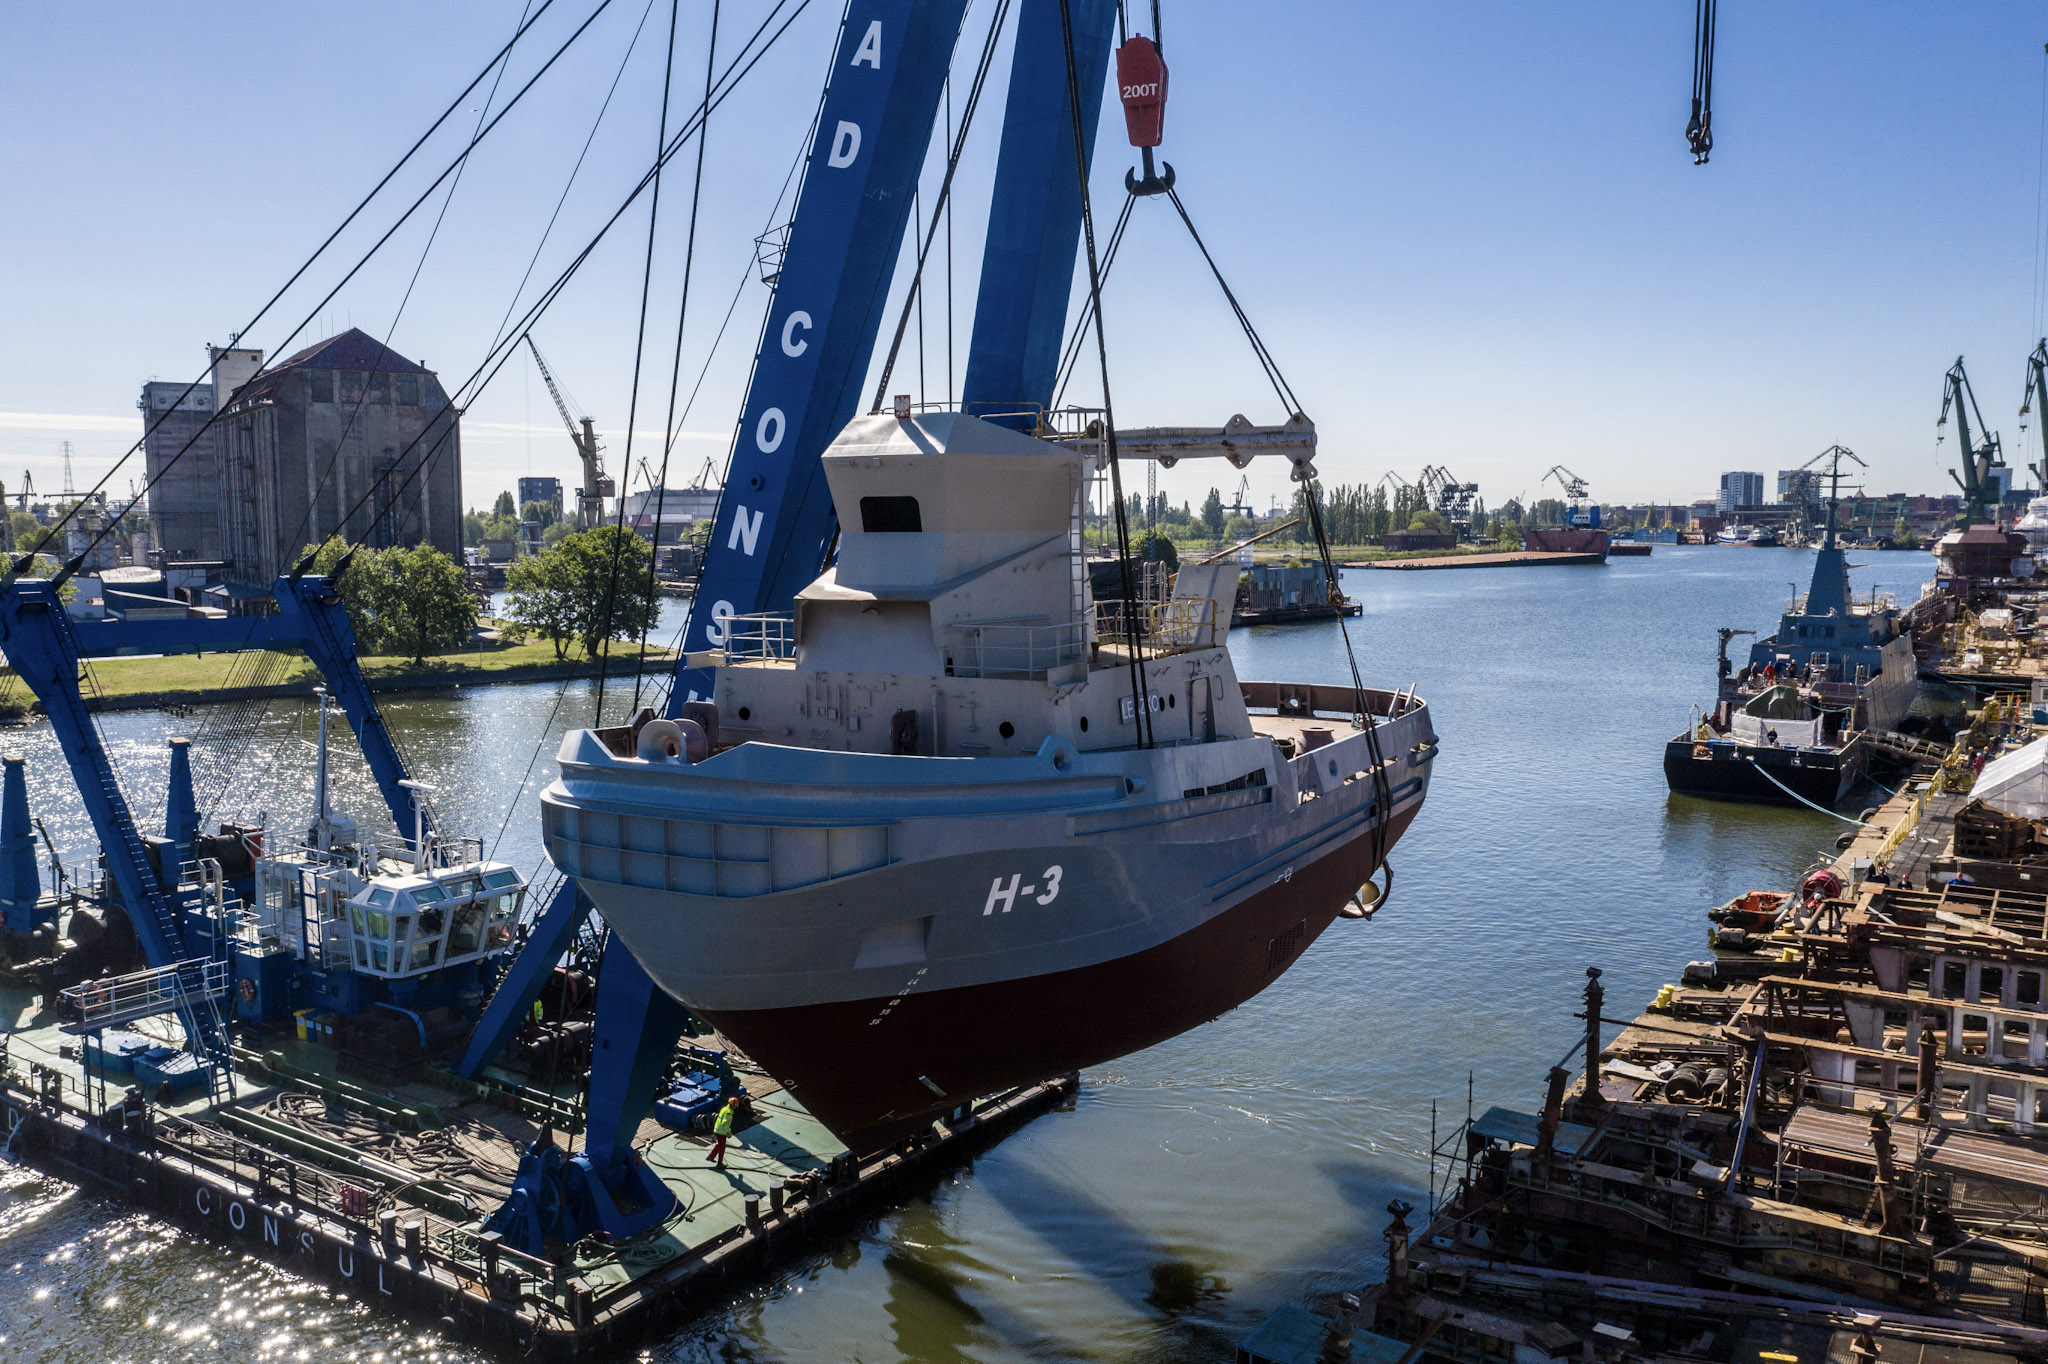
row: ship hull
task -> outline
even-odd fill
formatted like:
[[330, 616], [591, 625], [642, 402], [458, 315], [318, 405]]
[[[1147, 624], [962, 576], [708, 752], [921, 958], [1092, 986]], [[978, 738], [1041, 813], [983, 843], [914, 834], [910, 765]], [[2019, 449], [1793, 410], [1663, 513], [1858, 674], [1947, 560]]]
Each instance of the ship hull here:
[[1523, 532], [1524, 548], [1531, 551], [1598, 555], [1603, 563], [1609, 552], [1609, 536], [1607, 530], [1569, 527], [1526, 527]]
[[1668, 784], [1673, 793], [1732, 802], [1792, 806], [1805, 802], [1826, 807], [1834, 805], [1850, 789], [1860, 771], [1861, 738], [1839, 750], [1777, 750], [1724, 743], [1709, 744], [1710, 757], [1695, 757], [1696, 743], [1684, 737], [1667, 743], [1663, 762]]
[[[1334, 851], [1190, 930], [1150, 949], [1091, 966], [952, 989], [766, 1010], [710, 1010], [703, 1015], [857, 1152], [879, 1150], [971, 1098], [1096, 1065], [1165, 1041], [1229, 1011], [1265, 990], [1301, 956], [1377, 869], [1369, 829]], [[1386, 841], [1389, 849], [1414, 819], [1419, 804], [1396, 816]]]

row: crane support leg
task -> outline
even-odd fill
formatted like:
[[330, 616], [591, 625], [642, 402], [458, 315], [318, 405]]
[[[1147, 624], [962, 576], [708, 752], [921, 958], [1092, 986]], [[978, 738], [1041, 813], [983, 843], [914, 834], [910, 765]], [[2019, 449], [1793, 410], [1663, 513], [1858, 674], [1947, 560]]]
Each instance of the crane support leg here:
[[[1031, 429], [1031, 417], [1009, 415], [1051, 402], [1072, 288], [1080, 233], [1080, 192], [1074, 164], [1074, 137], [1059, 0], [1022, 0], [992, 201], [998, 208], [990, 217], [962, 398], [964, 410], [1019, 429]], [[1082, 93], [1083, 145], [1091, 160], [1117, 8], [1111, 0], [1067, 0], [1072, 19], [1077, 84]]]
[[564, 877], [544, 910], [536, 917], [527, 940], [498, 985], [468, 1043], [456, 1072], [473, 1079], [502, 1049], [518, 1029], [587, 916], [589, 905], [572, 879]]
[[[819, 465], [824, 448], [855, 414], [965, 6], [965, 0], [852, 0], [847, 12], [746, 404], [685, 639], [686, 651], [703, 651], [724, 643], [724, 621], [732, 615], [783, 609], [819, 573], [834, 531], [830, 494]], [[710, 670], [684, 668], [669, 698], [671, 716], [685, 700], [711, 695]]]

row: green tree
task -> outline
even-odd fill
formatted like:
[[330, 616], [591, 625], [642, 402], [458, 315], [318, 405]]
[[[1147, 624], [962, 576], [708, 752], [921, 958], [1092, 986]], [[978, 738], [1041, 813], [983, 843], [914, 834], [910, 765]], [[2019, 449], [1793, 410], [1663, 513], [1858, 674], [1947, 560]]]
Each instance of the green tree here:
[[520, 627], [549, 639], [561, 657], [570, 638], [580, 642], [586, 654], [594, 657], [607, 639], [636, 639], [651, 628], [659, 610], [659, 594], [651, 579], [652, 550], [643, 539], [627, 528], [608, 526], [568, 534], [543, 552], [508, 569], [508, 586], [513, 590], [507, 615]]
[[1427, 530], [1447, 534], [1451, 533], [1450, 523], [1441, 513], [1429, 508], [1418, 509], [1411, 517], [1406, 529], [1413, 530]]
[[1200, 512], [1201, 521], [1207, 528], [1212, 539], [1222, 537], [1225, 524], [1225, 514], [1224, 505], [1218, 489], [1213, 486], [1209, 491]]
[[346, 555], [350, 561], [336, 585], [361, 654], [400, 654], [422, 664], [428, 654], [451, 652], [466, 646], [477, 624], [477, 600], [461, 570], [449, 556], [430, 545], [382, 550], [348, 546], [337, 539], [324, 542], [316, 552], [312, 572], [332, 576]]
[[49, 533], [48, 529], [30, 513], [19, 511], [8, 512], [9, 525], [12, 533], [12, 548], [16, 554], [38, 548]]
[[536, 500], [530, 500], [520, 506], [518, 518], [521, 522], [538, 522], [544, 530], [558, 520], [558, 511], [552, 502]]
[[1178, 551], [1174, 541], [1165, 531], [1151, 530], [1133, 537], [1132, 548], [1133, 558], [1139, 562], [1155, 560], [1163, 565], [1168, 572], [1177, 572], [1179, 565]]
[[557, 661], [565, 657], [567, 645], [580, 636], [580, 587], [573, 558], [552, 547], [537, 555], [518, 558], [507, 569], [508, 600], [506, 617], [524, 633], [539, 635], [552, 643]]
[[512, 493], [508, 490], [499, 493], [493, 507], [492, 519], [517, 519], [517, 507]]
[[412, 548], [394, 548], [376, 552], [372, 563], [378, 644], [383, 651], [409, 656], [415, 664], [423, 664], [428, 654], [452, 652], [464, 648], [477, 628], [478, 602], [460, 567], [445, 552], [423, 543]]
[[1498, 548], [1504, 551], [1518, 551], [1524, 548], [1523, 534], [1520, 525], [1503, 517], [1496, 521], [1495, 542]]

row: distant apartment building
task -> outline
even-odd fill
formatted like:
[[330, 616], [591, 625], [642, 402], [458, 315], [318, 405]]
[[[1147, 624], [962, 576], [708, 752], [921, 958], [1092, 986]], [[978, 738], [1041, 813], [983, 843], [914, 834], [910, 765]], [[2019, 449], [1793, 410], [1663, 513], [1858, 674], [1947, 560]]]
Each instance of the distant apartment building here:
[[433, 372], [399, 355], [356, 328], [290, 356], [239, 387], [221, 408], [219, 474], [220, 555], [237, 583], [265, 586], [296, 562], [306, 547], [337, 531], [347, 542], [381, 548], [429, 543], [459, 560], [462, 554], [459, 417]]
[[1716, 510], [1725, 515], [1740, 507], [1755, 507], [1764, 502], [1764, 480], [1760, 472], [1728, 472], [1721, 476]]
[[528, 502], [539, 502], [551, 505], [559, 517], [563, 509], [564, 501], [563, 482], [557, 477], [522, 477], [517, 480], [517, 495], [519, 507], [523, 509]]

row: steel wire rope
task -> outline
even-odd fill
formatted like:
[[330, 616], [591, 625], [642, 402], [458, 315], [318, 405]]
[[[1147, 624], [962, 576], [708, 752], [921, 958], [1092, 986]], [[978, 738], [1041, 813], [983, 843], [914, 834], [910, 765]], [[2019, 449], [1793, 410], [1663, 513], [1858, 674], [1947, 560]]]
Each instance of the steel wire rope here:
[[[272, 349], [282, 350], [290, 345], [435, 191], [511, 111], [613, 0], [599, 0], [597, 8], [558, 48], [482, 132], [475, 137], [359, 259], [286, 338]], [[52, 525], [33, 551], [14, 562], [0, 578], [0, 591], [10, 586], [24, 572], [30, 558], [55, 539], [55, 534], [90, 500], [144, 444], [140, 440], [121, 457], [102, 479]], [[146, 477], [140, 496], [148, 493], [191, 449], [198, 439], [220, 419], [221, 411], [218, 406], [156, 474]], [[85, 553], [89, 554], [119, 522], [113, 520], [89, 542]], [[201, 382], [196, 380], [185, 391], [189, 394]]]
[[[638, 658], [635, 671], [633, 696], [629, 713], [637, 713], [645, 674], [647, 645], [659, 599], [657, 571], [670, 461], [676, 438], [676, 410], [689, 305], [708, 131], [708, 119], [697, 140], [697, 151], [671, 373], [671, 383], [666, 407], [661, 463], [655, 491], [655, 512], [647, 581], [649, 607], [640, 633]], [[708, 103], [714, 74], [720, 0], [713, 0], [710, 33], [707, 48], [705, 99]]]
[[1010, 0], [997, 0], [973, 81], [948, 153], [946, 169], [937, 192], [937, 199], [931, 221], [922, 238], [911, 279], [890, 346], [880, 373], [870, 411], [870, 415], [879, 413], [910, 320], [912, 307], [921, 297], [921, 278], [931, 247], [941, 225], [941, 213], [950, 200], [950, 193], [967, 136], [980, 100], [1010, 6]]
[[[638, 315], [625, 447], [623, 462], [630, 479], [645, 342], [652, 274], [658, 230], [661, 173], [666, 160], [659, 157], [667, 142], [667, 125], [674, 67], [674, 47], [679, 15], [679, 0], [673, 0], [657, 139], [657, 155]], [[622, 487], [610, 557], [610, 570], [603, 604], [601, 650], [593, 715], [593, 724], [602, 725], [604, 697], [608, 678], [611, 637], [616, 627], [617, 589], [624, 549], [623, 532], [628, 483]], [[650, 579], [654, 554], [659, 542], [659, 493], [650, 488], [642, 494], [656, 493], [657, 509], [650, 550]], [[700, 165], [706, 123], [700, 123], [698, 131]], [[636, 703], [639, 671], [645, 665], [644, 652], [636, 662]], [[709, 86], [704, 103], [708, 122]]]
[[[490, 351], [428, 422], [425, 429], [397, 454], [401, 463], [439, 422], [439, 417], [473, 402], [499, 373], [533, 324], [550, 307], [653, 179], [654, 170], [650, 168], [547, 289], [522, 315], [517, 329]], [[759, 51], [744, 59], [736, 58], [721, 80], [723, 86], [715, 103], [722, 103], [810, 4], [812, 0], [796, 0], [794, 9]], [[450, 431], [444, 429], [424, 460], [413, 468], [395, 490], [402, 493], [415, 479], [429, 470], [443, 451]], [[743, 49], [745, 53], [774, 20], [789, 0], [780, 0]], [[683, 128], [665, 150], [662, 161], [675, 154], [691, 134], [694, 121]], [[368, 499], [365, 492], [341, 519], [345, 523]], [[315, 549], [321, 548], [334, 537], [330, 532]]]
[[1686, 130], [1689, 148], [1695, 156], [1695, 164], [1702, 165], [1708, 162], [1713, 143], [1711, 128], [1711, 99], [1717, 8], [1717, 0], [1696, 0], [1695, 31], [1695, 65], [1693, 81], [1691, 117]]
[[1073, 151], [1080, 196], [1080, 213], [1089, 272], [1090, 298], [1102, 385], [1103, 416], [1102, 429], [1116, 507], [1115, 517], [1128, 651], [1126, 661], [1131, 683], [1135, 730], [1140, 746], [1150, 749], [1154, 740], [1138, 613], [1140, 608], [1132, 572], [1128, 515], [1123, 500], [1101, 298], [1102, 279], [1097, 252], [1088, 181], [1088, 165], [1072, 25], [1070, 0], [1059, 0]]
[[[543, 0], [540, 7], [506, 45], [491, 58], [412, 145], [245, 324], [233, 337], [246, 335], [333, 244], [500, 62], [504, 61], [521, 36], [549, 10], [556, 0]], [[184, 388], [175, 401], [154, 424], [146, 423], [143, 435], [117, 460], [115, 466], [74, 505], [73, 511], [103, 489], [125, 461], [143, 447], [152, 431], [156, 430], [202, 382], [211, 371], [211, 365]], [[55, 534], [69, 519], [69, 512], [51, 526], [28, 554], [32, 556], [55, 541]], [[8, 587], [24, 568], [17, 562], [0, 580], [0, 588]]]
[[2048, 293], [2044, 293], [2044, 284], [2048, 284], [2048, 234], [2044, 234], [2044, 209], [2048, 209], [2048, 44], [2044, 44], [2043, 55], [2039, 125], [2037, 135], [2037, 184], [2033, 252], [2034, 273], [2029, 334], [2043, 335], [2044, 311], [2048, 311]]
[[[1054, 409], [1060, 405], [1079, 358], [1093, 315], [1092, 300], [1085, 303], [1064, 346], [1058, 372], [1059, 377], [1053, 401]], [[1137, 197], [1128, 193], [1105, 249], [1102, 270], [1103, 281], [1106, 286], [1118, 255]]]
[[[1374, 847], [1373, 870], [1384, 866], [1393, 814], [1391, 787], [1384, 754], [1343, 609], [1345, 602], [1323, 518], [1319, 483], [1310, 475], [1298, 473], [1302, 486], [1301, 494], [1326, 579], [1326, 591], [1334, 609], [1352, 681], [1355, 704], [1353, 726], [1364, 731], [1373, 774], [1375, 802], [1381, 814], [1373, 829]], [[1304, 416], [1297, 397], [1218, 266], [1176, 190], [1169, 186], [1165, 192], [1211, 271], [1267, 377], [1291, 417]], [[1393, 873], [1387, 866], [1387, 884], [1373, 904], [1376, 910], [1390, 892]]]
[[[335, 447], [307, 499], [306, 507], [293, 531], [283, 539], [285, 545], [301, 536], [312, 521], [322, 495], [370, 398], [378, 371], [369, 371], [335, 443]], [[466, 154], [461, 160], [419, 254], [382, 343], [389, 350], [468, 166]], [[231, 755], [225, 771], [218, 773], [218, 789], [202, 813], [202, 820], [212, 814], [214, 806], [222, 798], [240, 760], [248, 756], [248, 749], [243, 746], [260, 728], [274, 697], [254, 697], [255, 714], [236, 736], [238, 741], [224, 750]], [[477, 143], [510, 63], [501, 63], [478, 116], [468, 144], [472, 150]], [[388, 738], [408, 769], [417, 766], [393, 733]], [[524, 7], [516, 31], [523, 31], [528, 10]], [[260, 685], [271, 686], [281, 675], [281, 669]], [[256, 619], [252, 618], [248, 635], [253, 635]]]

